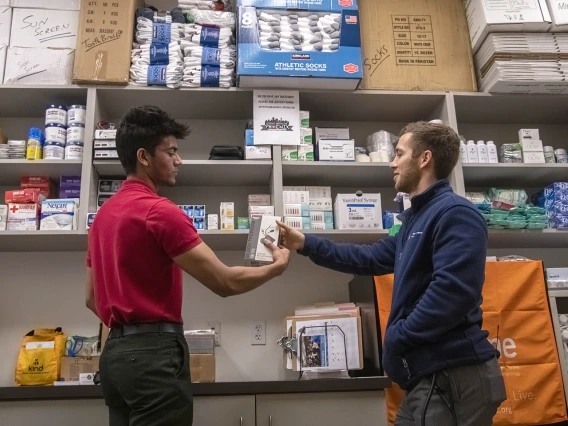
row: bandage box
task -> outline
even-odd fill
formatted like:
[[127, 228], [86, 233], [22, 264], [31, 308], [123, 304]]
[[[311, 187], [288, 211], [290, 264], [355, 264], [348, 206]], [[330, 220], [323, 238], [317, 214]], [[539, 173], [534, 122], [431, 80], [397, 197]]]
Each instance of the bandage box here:
[[355, 161], [355, 144], [353, 139], [347, 140], [332, 140], [320, 139], [317, 145], [318, 161]]
[[211, 383], [215, 382], [216, 378], [216, 370], [215, 355], [213, 354], [190, 354], [190, 374], [192, 383]]
[[540, 163], [544, 164], [545, 162], [544, 152], [540, 151], [542, 152], [523, 152], [523, 163], [533, 164], [534, 163]]
[[61, 188], [60, 186], [59, 194], [59, 198], [64, 198], [79, 199], [80, 197], [80, 188], [71, 188], [65, 187]]
[[299, 146], [298, 147], [298, 161], [314, 161], [314, 145], [301, 145]]
[[324, 223], [331, 224], [333, 229], [333, 212], [331, 211], [310, 211], [309, 215], [311, 220], [312, 224], [317, 223]]
[[125, 180], [99, 180], [98, 185], [98, 193], [101, 194], [114, 194], [119, 191], [124, 181]]
[[[308, 111], [300, 111], [300, 124], [301, 128], [310, 128], [310, 112]], [[311, 134], [311, 129], [310, 132]]]
[[80, 190], [81, 184], [81, 176], [66, 176], [64, 175], [60, 177], [59, 186], [61, 188], [79, 188]]
[[99, 366], [100, 356], [95, 356], [87, 357], [83, 356], [73, 357], [65, 357], [67, 356], [61, 358], [61, 368], [60, 381], [79, 381], [81, 374], [94, 374], [99, 371]]
[[309, 204], [304, 204], [299, 203], [295, 204], [284, 204], [284, 216], [291, 216], [310, 217], [310, 209]]
[[295, 216], [288, 216], [284, 218], [284, 222], [286, 225], [291, 227], [295, 229], [304, 230], [310, 230], [311, 228], [311, 221], [309, 217]]
[[221, 216], [221, 230], [228, 231], [232, 231], [235, 229], [234, 220], [235, 222], [234, 216]]
[[207, 217], [207, 229], [210, 230], [218, 230], [219, 228], [219, 219], [217, 214], [209, 214]]
[[312, 136], [312, 130], [311, 128], [307, 128], [301, 127], [300, 130], [301, 139], [300, 140], [301, 145], [312, 145], [313, 141]]
[[257, 218], [251, 218], [250, 228], [245, 253], [245, 266], [260, 266], [273, 263], [272, 251], [265, 246], [263, 242], [265, 240], [269, 241], [277, 245], [279, 244], [280, 229], [276, 222], [281, 220], [281, 216], [264, 216]]
[[42, 196], [40, 188], [26, 188], [26, 189], [6, 191], [5, 194], [5, 204], [16, 203], [40, 203], [47, 198], [43, 194]]
[[15, 47], [38, 48], [75, 49], [77, 44], [77, 39], [79, 11], [44, 9], [14, 8], [13, 11], [10, 42], [10, 46]]
[[8, 206], [6, 205], [0, 205], [0, 231], [5, 231], [7, 226]]
[[548, 288], [564, 288], [568, 287], [568, 268], [545, 268], [547, 283]]
[[349, 128], [329, 128], [315, 127], [315, 138], [316, 144], [321, 139], [333, 140], [342, 139], [350, 139], [349, 132]]
[[245, 146], [245, 160], [272, 160], [272, 150], [271, 146]]
[[239, 87], [273, 88], [292, 87], [296, 89], [334, 89], [355, 90], [358, 86], [363, 74], [361, 54], [360, 17], [354, 0], [345, 1], [339, 0], [317, 2], [295, 2], [288, 5], [294, 8], [294, 14], [299, 9], [307, 9], [311, 13], [324, 15], [330, 12], [340, 14], [339, 43], [334, 51], [320, 51], [312, 49], [308, 51], [286, 51], [263, 46], [260, 37], [261, 23], [258, 12], [286, 14], [287, 3], [276, 0], [265, 0], [258, 2], [251, 0], [238, 7], [237, 46], [238, 50], [237, 79]]
[[525, 140], [540, 140], [539, 131], [539, 129], [520, 129], [518, 133], [519, 137], [519, 142], [522, 142], [521, 143]]
[[12, 8], [8, 7], [0, 7], [0, 44], [5, 46], [10, 44], [10, 34], [12, 18]]
[[382, 229], [382, 219], [381, 194], [364, 194], [361, 196], [354, 194], [337, 194], [335, 201], [334, 207], [335, 229]]
[[466, 13], [470, 36], [472, 49], [474, 54], [478, 51], [488, 34], [499, 32], [544, 32], [548, 31], [551, 25], [551, 17], [546, 4], [546, 0], [534, 0], [520, 1], [504, 0], [500, 1], [486, 0], [466, 0]]
[[234, 202], [221, 202], [220, 207], [220, 213], [222, 217], [234, 217]]
[[46, 176], [23, 176], [20, 181], [20, 188], [24, 189], [25, 188], [43, 188], [48, 189], [52, 188], [53, 184], [50, 178]]
[[112, 2], [81, 0], [75, 64], [73, 71], [73, 79], [74, 83], [95, 84], [128, 84], [131, 61], [132, 40], [134, 39], [135, 15], [137, 8], [144, 7], [144, 2], [140, 0], [124, 0]]
[[283, 204], [296, 204], [301, 203], [306, 204], [310, 204], [310, 199], [308, 191], [283, 191]]
[[309, 202], [310, 210], [313, 211], [333, 211], [333, 205], [331, 196], [329, 197], [310, 197]]
[[287, 161], [298, 161], [298, 150], [299, 146], [282, 146], [281, 150], [282, 152], [282, 160]]
[[41, 215], [40, 230], [54, 230], [52, 231], [67, 230], [69, 231], [77, 229], [78, 209], [78, 203], [72, 199], [51, 199], [42, 202]]
[[40, 208], [38, 204], [28, 204], [12, 203], [8, 205], [8, 210], [7, 231], [34, 231], [38, 229]]
[[116, 138], [117, 130], [115, 129], [97, 129], [99, 130], [95, 130], [95, 137], [94, 135], [95, 140], [115, 140]]
[[522, 149], [523, 153], [528, 152], [543, 152], [543, 145], [541, 140], [521, 140]]
[[313, 198], [330, 198], [332, 197], [331, 188], [330, 186], [306, 186], [305, 189], [309, 193], [310, 199]]
[[75, 51], [69, 49], [33, 48], [9, 47], [6, 59], [6, 65], [4, 75], [4, 84], [35, 84], [39, 85], [43, 84], [64, 85], [72, 84], [72, 73]]
[[274, 206], [249, 206], [249, 217], [253, 217], [268, 216], [274, 216]]
[[249, 206], [269, 206], [271, 203], [271, 195], [269, 194], [249, 194], [248, 198], [248, 202]]

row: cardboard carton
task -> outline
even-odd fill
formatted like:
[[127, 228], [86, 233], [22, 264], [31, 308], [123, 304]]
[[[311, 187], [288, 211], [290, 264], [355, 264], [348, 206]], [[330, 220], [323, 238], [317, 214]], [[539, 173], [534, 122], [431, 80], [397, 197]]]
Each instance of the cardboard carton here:
[[211, 383], [215, 382], [215, 354], [190, 354], [190, 367], [191, 383]]
[[79, 381], [80, 377], [80, 374], [87, 373], [96, 373], [99, 369], [99, 364], [100, 356], [93, 356], [91, 357], [63, 357], [61, 360], [61, 368], [60, 381]]

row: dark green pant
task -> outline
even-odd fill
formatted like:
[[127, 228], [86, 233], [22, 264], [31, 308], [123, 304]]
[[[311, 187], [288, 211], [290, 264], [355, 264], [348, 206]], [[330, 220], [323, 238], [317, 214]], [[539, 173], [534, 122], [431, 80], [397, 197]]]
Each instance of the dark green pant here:
[[100, 361], [100, 378], [106, 404], [109, 408], [109, 426], [191, 426], [193, 422], [193, 398], [191, 390], [188, 347], [183, 336], [171, 333], [141, 333], [107, 340]]

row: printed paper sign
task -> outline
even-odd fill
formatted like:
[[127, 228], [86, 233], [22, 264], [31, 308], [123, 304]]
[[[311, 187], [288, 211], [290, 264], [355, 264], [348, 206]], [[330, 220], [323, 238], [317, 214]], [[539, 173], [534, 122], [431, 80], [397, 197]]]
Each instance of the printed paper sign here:
[[300, 129], [299, 106], [299, 91], [263, 90], [254, 90], [254, 145], [300, 145], [301, 141]]

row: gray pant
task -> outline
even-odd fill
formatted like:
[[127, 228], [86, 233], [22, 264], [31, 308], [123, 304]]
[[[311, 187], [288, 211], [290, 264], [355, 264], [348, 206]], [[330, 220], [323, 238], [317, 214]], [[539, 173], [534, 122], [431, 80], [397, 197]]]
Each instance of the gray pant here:
[[[436, 388], [433, 392], [425, 416], [425, 426], [453, 426], [457, 422], [457, 426], [491, 426], [493, 417], [501, 403], [507, 399], [504, 383], [497, 358], [482, 364], [463, 366], [452, 368], [436, 373]], [[432, 376], [422, 379], [413, 389], [408, 392], [397, 414], [395, 426], [421, 426], [423, 412], [432, 383]], [[448, 405], [453, 403], [456, 422]]]

